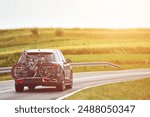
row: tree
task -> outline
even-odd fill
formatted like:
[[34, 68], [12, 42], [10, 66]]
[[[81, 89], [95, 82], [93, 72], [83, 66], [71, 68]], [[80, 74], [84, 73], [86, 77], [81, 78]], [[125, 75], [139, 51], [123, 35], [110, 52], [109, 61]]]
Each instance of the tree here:
[[39, 36], [38, 29], [36, 28], [32, 29], [31, 30], [32, 34], [34, 37], [38, 37]]
[[63, 36], [64, 33], [62, 29], [56, 29], [55, 34], [56, 37], [60, 37]]

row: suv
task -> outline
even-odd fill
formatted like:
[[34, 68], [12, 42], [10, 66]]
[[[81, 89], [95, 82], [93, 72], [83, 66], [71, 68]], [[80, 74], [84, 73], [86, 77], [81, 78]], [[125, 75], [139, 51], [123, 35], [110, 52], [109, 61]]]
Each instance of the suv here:
[[15, 81], [15, 88], [16, 92], [21, 92], [23, 91], [25, 86], [26, 86], [31, 90], [35, 88], [35, 87], [39, 85], [46, 86], [56, 86], [56, 88], [58, 91], [62, 91], [66, 88], [72, 88], [73, 82], [73, 76], [72, 69], [69, 63], [72, 60], [67, 59], [66, 61], [61, 51], [60, 50], [44, 49], [30, 49], [32, 50], [28, 50], [24, 51], [19, 60], [12, 68], [11, 73], [12, 76]]

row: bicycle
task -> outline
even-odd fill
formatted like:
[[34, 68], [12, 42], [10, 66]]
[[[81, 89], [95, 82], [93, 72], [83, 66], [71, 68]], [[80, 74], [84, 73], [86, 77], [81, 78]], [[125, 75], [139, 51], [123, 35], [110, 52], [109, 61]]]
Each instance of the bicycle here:
[[36, 61], [30, 57], [27, 53], [25, 53], [26, 61], [21, 63], [22, 62], [15, 64], [17, 65], [14, 65], [11, 71], [13, 78], [21, 78], [34, 77], [32, 78], [39, 77], [50, 77], [52, 74], [52, 68], [51, 63], [50, 63], [47, 61], [45, 56], [39, 54], [37, 58], [39, 59]]

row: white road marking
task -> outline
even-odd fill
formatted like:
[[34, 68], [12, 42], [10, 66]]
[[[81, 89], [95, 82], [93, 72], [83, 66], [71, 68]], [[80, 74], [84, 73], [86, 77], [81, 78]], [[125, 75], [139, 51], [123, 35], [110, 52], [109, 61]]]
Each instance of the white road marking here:
[[10, 90], [6, 90], [0, 91], [0, 94], [10, 92], [15, 90], [13, 89], [8, 89]]

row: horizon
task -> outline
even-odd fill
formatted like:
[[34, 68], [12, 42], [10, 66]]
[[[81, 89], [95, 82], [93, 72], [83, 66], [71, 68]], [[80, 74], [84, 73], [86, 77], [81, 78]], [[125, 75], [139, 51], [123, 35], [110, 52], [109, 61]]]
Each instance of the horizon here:
[[150, 27], [143, 28], [137, 27], [139, 28], [103, 28], [99, 27], [101, 28], [95, 27], [85, 27], [87, 28], [79, 27], [20, 27], [16, 28], [0, 28], [0, 30], [16, 30], [29, 29], [93, 29], [106, 30], [149, 30], [150, 28]]

